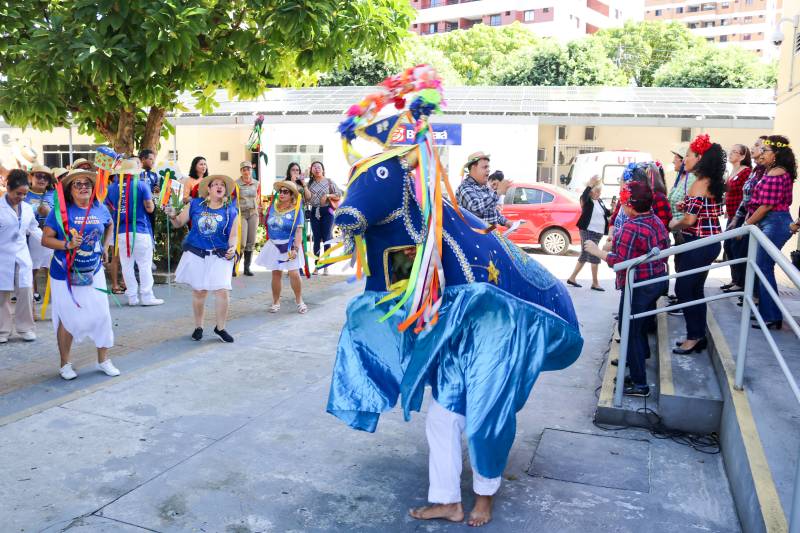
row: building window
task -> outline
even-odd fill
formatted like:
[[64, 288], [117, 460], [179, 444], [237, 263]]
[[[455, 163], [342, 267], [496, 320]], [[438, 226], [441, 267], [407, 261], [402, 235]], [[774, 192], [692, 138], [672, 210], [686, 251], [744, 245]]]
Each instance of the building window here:
[[220, 161], [228, 161], [229, 159], [229, 152], [225, 151], [221, 152], [220, 153]]
[[507, 16], [511, 16], [511, 12], [510, 11], [506, 11], [505, 14]]
[[543, 8], [542, 11], [544, 13], [548, 13], [550, 12], [550, 8]]
[[750, 34], [745, 34], [742, 36], [742, 40], [746, 41], [750, 41], [752, 39], [752, 35]]
[[688, 12], [692, 13], [697, 12], [699, 11], [699, 7], [697, 6], [688, 6]]
[[713, 3], [707, 3], [702, 5], [702, 10], [705, 11], [714, 10], [716, 9], [716, 5]]
[[456, 22], [447, 22], [446, 25], [446, 31], [453, 31], [458, 29], [458, 23]]
[[178, 158], [178, 152], [175, 150], [169, 150], [167, 155], [167, 159], [170, 161], [177, 162]]
[[745, 0], [745, 5], [753, 5], [753, 0]]
[[727, 42], [728, 40], [728, 36], [726, 35], [721, 35], [719, 38], [719, 42]]
[[558, 139], [561, 140], [565, 140], [567, 137], [567, 127], [565, 126], [559, 126], [558, 129]]
[[660, 17], [662, 14], [662, 10], [658, 9], [656, 10], [655, 11], [655, 15], [656, 17]]
[[697, 28], [697, 23], [688, 23], [687, 26], [689, 29], [693, 29]]
[[675, 7], [676, 13], [680, 14], [684, 12], [684, 8], [682, 7]]
[[93, 145], [73, 145], [72, 160], [70, 160], [69, 145], [44, 145], [42, 150], [43, 154], [43, 164], [51, 168], [61, 167], [66, 169], [75, 159], [83, 158], [93, 162], [96, 150], [100, 145], [91, 144]]
[[428, 34], [433, 34], [437, 33], [437, 23], [430, 23], [428, 26]]
[[500, 26], [502, 23], [501, 15], [499, 14], [495, 14], [497, 15], [491, 15], [490, 18], [490, 26]]
[[683, 128], [682, 130], [681, 128], [680, 141], [683, 142], [689, 142], [693, 139], [692, 138], [691, 132], [692, 134], [691, 128]]
[[721, 4], [721, 8], [724, 9], [726, 9], [730, 7], [730, 2], [722, 2]]
[[751, 23], [752, 23], [752, 16], [747, 16], [745, 17], [744, 18], [744, 23], [748, 24]]
[[280, 180], [285, 179], [283, 173], [290, 163], [296, 162], [300, 165], [301, 169], [308, 169], [313, 161], [321, 161], [324, 165], [323, 154], [323, 145], [276, 145], [276, 174], [275, 179]]
[[580, 28], [581, 27], [580, 23], [580, 19], [577, 17], [575, 18], [576, 22], [576, 28]]
[[537, 151], [537, 160], [538, 162], [542, 162], [546, 161], [546, 154], [547, 152], [545, 148], [538, 148]]
[[713, 27], [715, 26], [715, 22], [713, 21], [707, 21], [703, 23], [703, 27], [705, 28], [709, 27]]
[[535, 11], [533, 10], [527, 10], [525, 11], [524, 12], [524, 21], [527, 22], [532, 22], [534, 21], [534, 17]]
[[594, 141], [595, 139], [595, 128], [593, 127], [586, 127], [585, 130], [584, 140], [590, 141]]

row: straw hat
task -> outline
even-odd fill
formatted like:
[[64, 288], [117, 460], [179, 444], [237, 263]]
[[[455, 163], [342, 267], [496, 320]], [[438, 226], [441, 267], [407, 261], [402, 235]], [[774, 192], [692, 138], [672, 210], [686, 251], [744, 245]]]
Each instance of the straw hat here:
[[142, 169], [138, 158], [131, 158], [122, 160], [121, 164], [113, 170], [112, 175], [137, 175], [141, 173]]
[[14, 156], [17, 161], [21, 167], [29, 167], [37, 163], [37, 152], [33, 148], [26, 146], [15, 145], [14, 150]]
[[57, 167], [52, 169], [52, 175], [57, 179], [61, 178], [63, 175], [69, 172], [68, 170], [62, 167]]
[[296, 185], [291, 181], [286, 180], [284, 181], [277, 181], [273, 183], [273, 188], [277, 194], [282, 187], [291, 191], [293, 196], [299, 195], [299, 191]]
[[62, 185], [65, 187], [69, 186], [74, 179], [81, 177], [86, 177], [90, 179], [93, 186], [95, 185], [96, 181], [96, 173], [93, 171], [81, 169], [73, 169], [68, 172], [62, 179]]
[[84, 164], [88, 164], [90, 167], [94, 168], [94, 166], [91, 162], [84, 158], [79, 158], [74, 161], [73, 162], [71, 166], [72, 169], [77, 169], [80, 165]]
[[37, 163], [31, 168], [30, 173], [31, 174], [42, 173], [47, 174], [53, 177], [53, 171], [48, 167], [42, 164]]
[[201, 180], [198, 186], [198, 196], [203, 197], [208, 197], [208, 188], [211, 182], [215, 180], [221, 180], [225, 183], [227, 196], [230, 197], [235, 190], [235, 182], [230, 176], [219, 174], [209, 175]]
[[473, 153], [469, 155], [466, 162], [463, 167], [466, 171], [470, 165], [482, 159], [490, 160], [490, 154], [485, 153], [481, 151]]
[[689, 143], [681, 143], [675, 146], [670, 152], [678, 156], [682, 159], [685, 159], [687, 153], [689, 149]]

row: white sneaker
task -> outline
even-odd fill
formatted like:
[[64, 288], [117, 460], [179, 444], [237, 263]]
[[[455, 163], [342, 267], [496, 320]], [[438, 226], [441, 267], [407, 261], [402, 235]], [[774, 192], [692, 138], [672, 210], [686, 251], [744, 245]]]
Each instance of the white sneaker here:
[[128, 303], [129, 306], [139, 306], [139, 302], [138, 298], [129, 298]]
[[112, 377], [119, 376], [120, 372], [113, 364], [110, 359], [107, 359], [103, 362], [97, 364], [97, 369], [103, 372], [107, 375]]
[[37, 338], [36, 334], [32, 331], [28, 331], [20, 334], [21, 337], [24, 341], [29, 342], [35, 341]]
[[76, 378], [77, 376], [76, 372], [74, 371], [71, 363], [68, 363], [61, 367], [59, 372], [61, 376], [64, 380], [71, 380]]
[[8, 337], [6, 336], [0, 336], [0, 344], [4, 344], [8, 342]]
[[155, 298], [151, 298], [153, 299], [146, 300], [142, 300], [141, 305], [146, 306], [156, 306], [164, 304], [164, 300], [163, 299]]

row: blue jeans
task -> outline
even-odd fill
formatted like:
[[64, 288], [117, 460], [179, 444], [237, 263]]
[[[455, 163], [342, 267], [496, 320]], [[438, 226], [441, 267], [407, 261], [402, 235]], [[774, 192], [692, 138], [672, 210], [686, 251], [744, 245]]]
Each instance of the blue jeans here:
[[[789, 225], [792, 221], [790, 214], [785, 211], [777, 212], [771, 211], [757, 224], [761, 230], [777, 248], [781, 249], [791, 236]], [[782, 320], [782, 313], [765, 287], [761, 284], [758, 289], [759, 297], [759, 311], [765, 321], [771, 321]], [[756, 263], [777, 294], [777, 286], [774, 271], [775, 261], [760, 246], [756, 258]]]
[[[650, 354], [649, 342], [646, 327], [651, 318], [649, 317], [632, 320], [629, 327], [627, 355], [627, 363], [632, 381], [637, 385], [647, 385], [646, 370], [646, 360]], [[632, 292], [630, 314], [635, 314], [655, 309], [657, 299], [665, 293], [668, 287], [668, 281], [664, 280], [658, 283], [634, 288]], [[623, 289], [620, 296], [619, 311], [620, 322], [622, 318], [625, 293]]]
[[[332, 239], [332, 230], [334, 223], [334, 217], [330, 210], [329, 206], [325, 206], [317, 208], [312, 207], [310, 211], [311, 212], [310, 221], [313, 238], [313, 251], [315, 256], [319, 257], [320, 253], [323, 248], [323, 243]], [[319, 218], [317, 218], [317, 211], [319, 214]], [[324, 246], [325, 250], [329, 246]]]
[[[719, 255], [721, 248], [720, 243], [714, 243], [680, 255], [680, 260], [676, 264], [676, 271], [682, 272], [710, 265]], [[675, 291], [679, 303], [685, 303], [695, 300], [704, 298], [704, 286], [708, 275], [708, 271], [676, 278]], [[704, 338], [706, 334], [706, 320], [707, 308], [706, 303], [700, 303], [683, 309], [687, 333], [686, 340], [696, 340]], [[697, 241], [697, 237], [684, 235], [686, 243]]]
[[[727, 239], [723, 244], [727, 260], [743, 258], [747, 257], [748, 244], [748, 240], [745, 236], [740, 239]], [[746, 270], [746, 263], [741, 263], [730, 266], [731, 272], [731, 282], [740, 287], [744, 286]]]

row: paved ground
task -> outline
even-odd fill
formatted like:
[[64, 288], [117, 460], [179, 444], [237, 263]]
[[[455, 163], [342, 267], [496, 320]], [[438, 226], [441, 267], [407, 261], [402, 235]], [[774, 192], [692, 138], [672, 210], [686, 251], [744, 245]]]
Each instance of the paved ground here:
[[[406, 515], [407, 508], [425, 503], [427, 456], [423, 414], [406, 424], [396, 411], [383, 416], [375, 435], [352, 431], [324, 412], [331, 366], [347, 300], [361, 289], [340, 277], [318, 278], [306, 284], [309, 315], [299, 316], [286, 305], [279, 315], [266, 314], [265, 273], [234, 289], [235, 303], [229, 330], [237, 336], [235, 345], [189, 341], [190, 310], [185, 292], [174, 288], [167, 305], [157, 309], [115, 309], [121, 346], [111, 353], [124, 375], [113, 379], [79, 368], [80, 378], [67, 384], [56, 377], [55, 346], [50, 332], [33, 345], [14, 343], [0, 349], [5, 394], [0, 400], [0, 522], [2, 531], [196, 531], [219, 532], [292, 531], [432, 531], [465, 529], [467, 525], [414, 521]], [[586, 344], [580, 360], [567, 370], [543, 375], [518, 419], [518, 432], [496, 505], [496, 518], [485, 531], [676, 531], [740, 531], [720, 457], [702, 454], [672, 441], [655, 439], [642, 430], [603, 431], [592, 424], [600, 366], [607, 346], [617, 299], [608, 269], [602, 269], [606, 293], [572, 289]], [[563, 279], [570, 273], [576, 257], [537, 257]], [[471, 506], [469, 468], [464, 473], [465, 505]], [[33, 379], [25, 368], [28, 363], [41, 370]]]

